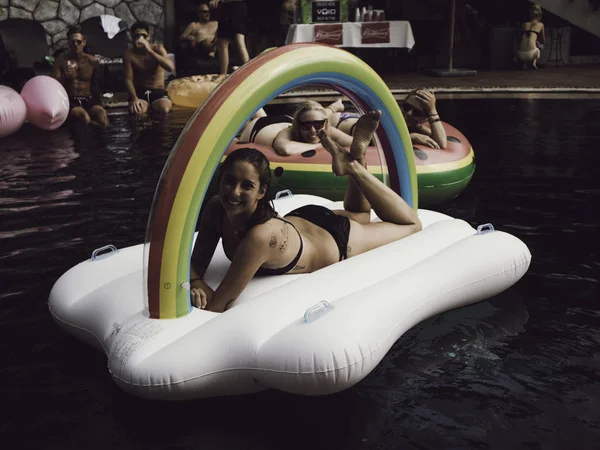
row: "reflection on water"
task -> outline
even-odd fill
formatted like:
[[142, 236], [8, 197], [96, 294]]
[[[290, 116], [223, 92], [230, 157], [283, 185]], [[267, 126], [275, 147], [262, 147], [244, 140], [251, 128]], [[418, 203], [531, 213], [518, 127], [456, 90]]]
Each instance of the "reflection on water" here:
[[231, 448], [264, 449], [298, 448], [531, 449], [596, 448], [600, 433], [600, 314], [598, 290], [599, 257], [594, 235], [599, 223], [597, 209], [600, 192], [595, 154], [600, 145], [600, 101], [510, 99], [506, 100], [439, 100], [440, 114], [468, 137], [476, 152], [477, 170], [469, 188], [458, 198], [436, 208], [476, 225], [488, 222], [523, 239], [534, 255], [529, 273], [515, 286], [493, 299], [430, 318], [404, 334], [381, 363], [361, 384], [334, 396], [311, 398], [271, 392], [250, 396], [177, 403], [149, 402], [123, 394], [111, 381], [104, 357], [62, 332], [50, 318], [46, 306], [49, 290], [61, 274], [90, 255], [93, 250], [109, 243], [121, 247], [142, 243], [156, 184], [168, 154], [192, 112], [185, 110], [174, 111], [166, 121], [148, 120], [137, 122], [122, 112], [111, 112], [111, 128], [104, 130], [65, 127], [50, 133], [26, 125], [16, 134], [1, 140], [0, 191], [0, 251], [2, 350], [5, 362], [0, 369], [5, 404], [11, 405], [11, 417], [0, 426], [4, 436], [18, 438], [24, 448]]

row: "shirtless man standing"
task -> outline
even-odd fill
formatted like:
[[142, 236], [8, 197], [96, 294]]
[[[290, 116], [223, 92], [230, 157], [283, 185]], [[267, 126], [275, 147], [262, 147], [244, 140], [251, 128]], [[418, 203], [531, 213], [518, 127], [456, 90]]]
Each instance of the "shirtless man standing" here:
[[95, 57], [84, 52], [86, 41], [79, 27], [71, 27], [67, 33], [69, 51], [62, 54], [57, 58], [53, 67], [52, 76], [63, 84], [69, 97], [70, 105], [70, 117], [87, 124], [91, 123], [104, 128], [109, 124], [106, 112], [101, 105], [97, 79], [98, 72], [101, 70], [98, 62]]
[[216, 35], [218, 26], [218, 22], [210, 19], [210, 8], [207, 2], [200, 2], [197, 12], [198, 14], [198, 21], [192, 22], [187, 26], [180, 37], [180, 45], [191, 54], [206, 57], [214, 57], [216, 48]]
[[149, 42], [149, 24], [142, 22], [137, 22], [131, 26], [130, 30], [134, 44], [133, 48], [126, 51], [123, 60], [126, 86], [129, 96], [129, 110], [131, 114], [141, 115], [146, 113], [150, 107], [155, 113], [166, 114], [171, 110], [172, 104], [166, 93], [164, 82], [164, 71], [174, 72], [174, 63], [168, 57], [167, 52], [163, 45]]

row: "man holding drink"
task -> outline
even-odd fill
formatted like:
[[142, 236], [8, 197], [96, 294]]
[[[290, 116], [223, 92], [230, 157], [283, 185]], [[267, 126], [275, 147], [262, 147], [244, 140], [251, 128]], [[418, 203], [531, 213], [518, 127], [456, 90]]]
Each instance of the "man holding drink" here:
[[138, 116], [145, 114], [149, 109], [160, 114], [166, 114], [171, 110], [172, 104], [165, 89], [164, 78], [164, 71], [174, 72], [174, 64], [169, 58], [166, 50], [162, 44], [149, 42], [150, 26], [144, 22], [135, 22], [130, 29], [134, 45], [132, 49], [126, 51], [123, 60], [125, 75], [125, 82], [129, 98], [129, 112]]

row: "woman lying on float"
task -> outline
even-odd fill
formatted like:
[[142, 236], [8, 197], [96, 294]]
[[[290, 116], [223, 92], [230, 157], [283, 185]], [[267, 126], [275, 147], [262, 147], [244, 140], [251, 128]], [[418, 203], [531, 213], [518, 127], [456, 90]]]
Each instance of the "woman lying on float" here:
[[[348, 176], [348, 181], [343, 210], [332, 211], [322, 206], [308, 205], [293, 211], [283, 217], [277, 216], [267, 195], [269, 189], [271, 173], [268, 160], [257, 150], [245, 148], [230, 153], [220, 168], [218, 195], [212, 199], [202, 215], [197, 239], [192, 255], [191, 280], [191, 302], [196, 307], [222, 313], [234, 302], [254, 275], [267, 275], [309, 273], [413, 234], [421, 229], [421, 223], [416, 213], [401, 197], [371, 174], [365, 167], [365, 152], [379, 123], [381, 112], [372, 111], [362, 116], [356, 123], [349, 151], [344, 150], [330, 136], [326, 128], [321, 128], [318, 135], [321, 144], [332, 156], [332, 170], [336, 176]], [[217, 289], [213, 291], [205, 282], [203, 278], [220, 239], [232, 264]], [[371, 207], [382, 222], [370, 223]]]

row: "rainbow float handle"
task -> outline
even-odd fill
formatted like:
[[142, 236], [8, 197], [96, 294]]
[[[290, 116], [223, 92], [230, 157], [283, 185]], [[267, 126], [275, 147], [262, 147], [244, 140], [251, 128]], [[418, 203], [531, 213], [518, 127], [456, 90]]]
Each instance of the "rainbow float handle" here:
[[482, 224], [477, 227], [476, 234], [480, 235], [496, 231], [492, 223], [485, 223], [487, 224]]
[[[116, 246], [110, 244], [94, 250], [92, 253], [90, 260], [93, 261], [101, 259], [110, 256], [115, 253], [117, 252], [117, 250]], [[106, 250], [108, 250], [108, 252], [104, 253], [100, 253]]]
[[329, 312], [333, 307], [328, 301], [323, 300], [309, 308], [305, 312], [303, 319], [303, 323], [307, 324], [312, 322], [323, 316]]
[[287, 189], [284, 190], [276, 192], [275, 199], [278, 199], [283, 197], [286, 196], [293, 196], [293, 194], [291, 190]]
[[147, 282], [144, 290], [148, 303], [149, 318], [161, 319], [182, 317], [192, 311], [189, 291], [181, 284], [189, 281], [191, 252], [196, 222], [210, 182], [226, 150], [237, 133], [256, 111], [281, 93], [307, 85], [321, 85], [335, 89], [345, 95], [363, 111], [378, 109], [382, 111], [382, 118], [376, 134], [388, 166], [390, 187], [400, 194], [411, 207], [417, 208], [417, 177], [409, 133], [397, 103], [384, 81], [364, 62], [347, 51], [321, 44], [308, 43], [289, 45], [263, 53], [237, 70], [211, 94], [186, 125], [167, 161], [157, 187], [149, 219], [144, 250], [145, 278]]

